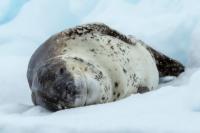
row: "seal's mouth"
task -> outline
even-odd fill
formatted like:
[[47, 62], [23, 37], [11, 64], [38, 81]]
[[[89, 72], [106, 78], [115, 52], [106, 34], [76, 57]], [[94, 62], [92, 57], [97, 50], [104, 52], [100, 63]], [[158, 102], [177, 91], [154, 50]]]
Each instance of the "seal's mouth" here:
[[61, 100], [58, 98], [54, 97], [50, 97], [45, 94], [41, 92], [37, 93], [37, 94], [39, 97], [39, 99], [37, 100], [41, 106], [42, 106], [47, 109], [52, 111], [56, 111], [64, 109], [74, 108], [75, 107], [74, 103], [64, 102], [66, 101]]
[[37, 99], [36, 100], [36, 104], [38, 104], [44, 107], [44, 108], [48, 108], [46, 109], [53, 111], [58, 111], [59, 110], [58, 101], [60, 101], [56, 98], [53, 98], [46, 95], [45, 93], [41, 92], [37, 92], [36, 95], [37, 93], [36, 97]]

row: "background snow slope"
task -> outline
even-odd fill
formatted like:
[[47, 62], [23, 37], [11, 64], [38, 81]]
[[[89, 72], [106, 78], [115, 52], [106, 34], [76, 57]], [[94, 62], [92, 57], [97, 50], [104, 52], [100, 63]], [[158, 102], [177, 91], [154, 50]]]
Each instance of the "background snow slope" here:
[[[12, 132], [19, 133], [35, 132], [39, 133], [50, 132], [97, 132], [107, 131], [112, 132], [160, 132], [187, 132], [200, 132], [200, 90], [199, 86], [200, 74], [199, 64], [200, 66], [200, 40], [199, 36], [200, 32], [200, 2], [196, 0], [151, 0], [100, 0], [96, 1], [90, 0], [59, 0], [55, 1], [43, 0], [1, 0], [0, 5], [0, 59], [1, 63], [0, 68], [0, 133]], [[51, 35], [62, 30], [79, 24], [91, 22], [99, 22], [103, 22], [120, 31], [126, 34], [131, 34], [144, 41], [156, 49], [184, 63], [187, 67], [187, 71], [174, 81], [160, 86], [158, 90], [141, 95], [133, 95], [125, 99], [115, 102], [101, 105], [97, 105], [78, 108], [51, 113], [40, 107], [33, 106], [31, 101], [29, 88], [27, 83], [26, 76], [27, 65], [30, 58], [35, 49]]]

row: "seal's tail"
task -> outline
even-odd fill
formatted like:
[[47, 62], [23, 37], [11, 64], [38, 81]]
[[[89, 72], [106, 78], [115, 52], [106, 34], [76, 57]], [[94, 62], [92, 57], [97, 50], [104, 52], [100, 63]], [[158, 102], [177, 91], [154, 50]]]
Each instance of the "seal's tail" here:
[[148, 46], [147, 47], [147, 48], [151, 54], [154, 58], [156, 62], [157, 67], [159, 72], [159, 76], [161, 77], [170, 76], [179, 76], [183, 71], [184, 73], [185, 69], [184, 65], [177, 61], [168, 57], [165, 55], [159, 52]]

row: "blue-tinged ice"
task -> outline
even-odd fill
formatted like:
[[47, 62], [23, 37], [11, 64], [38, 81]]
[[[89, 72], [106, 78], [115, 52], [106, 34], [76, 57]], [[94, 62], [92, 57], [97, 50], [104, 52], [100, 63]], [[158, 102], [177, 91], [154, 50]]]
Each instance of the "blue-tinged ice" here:
[[26, 2], [30, 1], [28, 0], [1, 0], [0, 5], [0, 25], [3, 24], [4, 24], [10, 21], [14, 18], [15, 18], [17, 14], [18, 14], [20, 10]]

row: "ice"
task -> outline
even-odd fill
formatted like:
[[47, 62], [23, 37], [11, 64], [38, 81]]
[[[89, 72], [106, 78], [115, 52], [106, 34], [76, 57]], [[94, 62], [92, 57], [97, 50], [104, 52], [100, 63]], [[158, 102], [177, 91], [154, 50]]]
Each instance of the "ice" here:
[[[166, 1], [156, 0], [152, 1], [146, 0], [101, 0], [97, 1], [85, 0], [59, 0], [55, 1], [43, 0], [1, 0], [0, 5], [0, 97], [0, 133], [8, 133], [12, 132], [19, 133], [35, 132], [39, 133], [72, 132], [136, 132], [154, 133], [157, 132], [192, 133], [196, 133], [200, 132], [199, 122], [200, 124], [200, 91], [199, 87], [200, 73], [200, 43], [200, 23], [199, 19], [200, 15], [200, 1], [194, 0], [164, 0]], [[171, 77], [166, 78], [169, 82], [161, 84], [158, 90], [143, 94], [137, 94], [116, 102], [64, 110], [53, 113], [41, 107], [33, 106], [31, 99], [31, 94], [26, 77], [26, 73], [28, 62], [35, 49], [51, 35], [70, 27], [89, 22], [103, 22], [112, 27], [128, 35], [133, 35], [137, 38], [142, 40], [156, 49], [180, 61], [187, 66], [186, 71], [179, 77], [175, 79]]]
[[200, 22], [199, 22], [193, 31], [191, 35], [191, 41], [190, 39], [191, 44], [189, 52], [189, 65], [192, 67], [199, 67], [200, 65], [200, 58], [199, 54], [200, 46], [200, 40], [199, 36], [200, 30]]
[[21, 8], [28, 0], [1, 0], [0, 5], [0, 24], [2, 24], [6, 23], [10, 21], [17, 15]]

